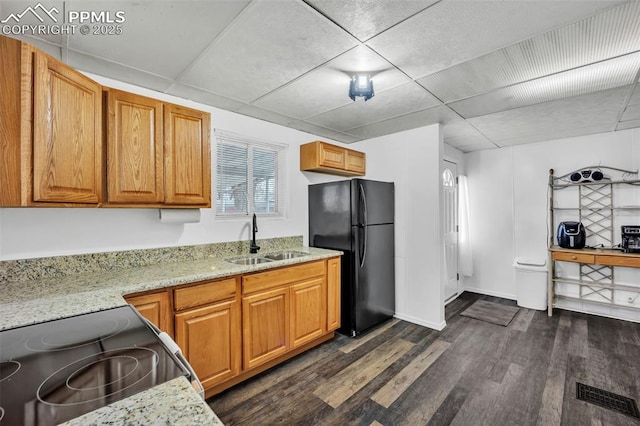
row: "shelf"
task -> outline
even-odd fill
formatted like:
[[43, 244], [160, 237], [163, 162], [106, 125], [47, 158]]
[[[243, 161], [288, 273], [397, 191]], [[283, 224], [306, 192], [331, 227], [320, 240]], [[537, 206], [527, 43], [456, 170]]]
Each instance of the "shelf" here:
[[640, 185], [640, 180], [636, 179], [632, 180], [614, 181], [607, 180], [603, 180], [594, 182], [572, 183], [574, 182], [568, 183], [554, 183], [550, 185], [553, 189], [561, 189], [571, 187], [586, 186], [609, 185], [617, 185], [621, 184], [636, 185]]
[[559, 283], [584, 286], [593, 287], [604, 289], [615, 290], [627, 291], [629, 292], [640, 293], [640, 287], [616, 284], [604, 283], [600, 283], [592, 281], [583, 281], [575, 279], [563, 278], [554, 278], [553, 281], [555, 284]]
[[[640, 310], [639, 306], [616, 303], [615, 299], [620, 297], [619, 292], [626, 292], [640, 296], [640, 286], [616, 283], [616, 272], [619, 267], [640, 268], [640, 256], [633, 256], [611, 249], [583, 249], [579, 250], [563, 249], [553, 246], [553, 238], [550, 238], [549, 252], [551, 261], [548, 278], [549, 306], [547, 315], [551, 316], [557, 300], [570, 300], [613, 308]], [[548, 208], [549, 212], [548, 233], [554, 236], [556, 231], [554, 222], [565, 212], [564, 216], [576, 215], [583, 224], [589, 235], [597, 239], [591, 243], [611, 247], [616, 246], [614, 232], [620, 229], [613, 224], [624, 216], [632, 216], [640, 212], [640, 205], [632, 204], [614, 206], [614, 199], [618, 200], [616, 191], [624, 192], [624, 196], [635, 196], [623, 189], [640, 185], [640, 179], [628, 179], [620, 180], [604, 179], [600, 181], [576, 183], [566, 181], [569, 174], [562, 176], [562, 181], [553, 175], [553, 168], [549, 176]], [[579, 278], [566, 278], [557, 276], [556, 262], [573, 262], [579, 266]], [[557, 286], [561, 285], [578, 286], [579, 296], [567, 296], [555, 294]], [[597, 165], [596, 169], [614, 170], [623, 174], [615, 179], [622, 179], [627, 176], [638, 177], [638, 172]], [[554, 202], [556, 191], [568, 188], [578, 188], [571, 191]], [[636, 197], [623, 199], [628, 202], [636, 202]], [[576, 196], [575, 205], [568, 199]], [[631, 212], [626, 215], [614, 212]], [[590, 299], [599, 296], [602, 300]]]
[[581, 210], [596, 211], [612, 211], [635, 210], [640, 210], [640, 205], [635, 207], [612, 207], [590, 208], [568, 207], [554, 207], [550, 210], [557, 211], [577, 211]]
[[[579, 302], [583, 302], [607, 307], [611, 307], [627, 309], [636, 310], [640, 310], [640, 307], [634, 305], [630, 305], [616, 304], [608, 302], [604, 302], [588, 299], [584, 299], [575, 297], [560, 295], [556, 295], [555, 298], [557, 300], [566, 300]], [[563, 309], [567, 308], [563, 306], [560, 306], [554, 302], [552, 306]]]

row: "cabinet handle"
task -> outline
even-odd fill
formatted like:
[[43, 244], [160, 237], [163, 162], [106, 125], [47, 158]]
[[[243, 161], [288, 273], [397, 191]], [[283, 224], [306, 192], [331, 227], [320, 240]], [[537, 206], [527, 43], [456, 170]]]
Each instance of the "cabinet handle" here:
[[572, 254], [572, 258], [571, 256], [572, 260], [577, 260], [577, 256], [573, 255]]

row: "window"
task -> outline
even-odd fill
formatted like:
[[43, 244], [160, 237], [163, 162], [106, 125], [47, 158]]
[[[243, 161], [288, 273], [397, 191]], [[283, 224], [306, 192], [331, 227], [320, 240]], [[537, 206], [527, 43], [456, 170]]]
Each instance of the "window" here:
[[284, 216], [284, 163], [286, 156], [286, 146], [278, 144], [256, 140], [248, 137], [224, 131], [216, 130], [216, 182], [215, 186], [216, 216], [244, 216], [254, 213], [263, 216]]

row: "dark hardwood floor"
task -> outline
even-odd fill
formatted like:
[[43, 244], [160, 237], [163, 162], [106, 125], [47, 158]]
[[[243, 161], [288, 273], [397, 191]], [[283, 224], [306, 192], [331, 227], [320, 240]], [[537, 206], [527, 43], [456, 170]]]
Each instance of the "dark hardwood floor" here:
[[550, 318], [543, 312], [521, 308], [507, 327], [458, 315], [478, 299], [514, 306], [516, 302], [465, 292], [446, 308], [447, 328], [438, 332], [403, 321], [393, 320], [356, 340], [339, 335], [334, 339], [277, 367], [208, 400], [209, 404], [225, 424], [269, 425], [273, 424], [340, 425], [628, 425], [640, 425], [638, 419], [576, 399], [576, 381], [640, 401], [640, 324], [559, 310]]

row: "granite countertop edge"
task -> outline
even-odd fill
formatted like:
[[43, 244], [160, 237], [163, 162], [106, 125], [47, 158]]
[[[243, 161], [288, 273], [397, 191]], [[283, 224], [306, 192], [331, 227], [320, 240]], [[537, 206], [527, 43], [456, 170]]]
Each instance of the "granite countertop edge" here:
[[[308, 253], [307, 255], [291, 259], [267, 262], [254, 265], [238, 265], [228, 262], [225, 258], [213, 257], [197, 260], [152, 265], [114, 271], [106, 271], [60, 277], [3, 283], [0, 287], [0, 330], [18, 327], [122, 306], [127, 304], [123, 296], [188, 284], [234, 276], [338, 256], [343, 252], [310, 247], [299, 247], [288, 251], [298, 251]], [[263, 257], [266, 253], [255, 255], [245, 255]]]
[[[88, 273], [63, 277], [11, 282], [2, 284], [0, 295], [0, 330], [29, 325], [108, 309], [126, 305], [125, 295], [151, 291], [186, 284], [244, 274], [343, 255], [342, 251], [305, 247], [297, 247], [286, 251], [301, 251], [309, 254], [296, 258], [251, 265], [236, 265], [223, 258], [211, 257], [199, 260], [160, 264], [120, 270]], [[102, 425], [122, 421], [127, 424], [145, 424], [150, 419], [163, 419], [163, 424], [182, 425], [187, 418], [191, 422], [197, 420], [199, 424], [222, 424], [215, 414], [190, 385], [186, 378], [182, 377], [157, 386], [69, 421], [64, 425]], [[256, 255], [246, 255], [261, 257], [268, 253], [263, 253]], [[176, 410], [166, 410], [172, 406]]]

